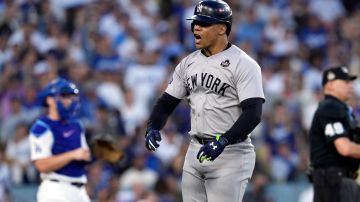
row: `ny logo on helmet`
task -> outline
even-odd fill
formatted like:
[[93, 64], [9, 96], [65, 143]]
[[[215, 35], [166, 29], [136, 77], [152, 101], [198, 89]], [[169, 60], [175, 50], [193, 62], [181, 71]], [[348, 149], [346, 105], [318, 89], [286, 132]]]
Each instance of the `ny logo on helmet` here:
[[204, 5], [199, 5], [197, 8], [197, 12], [200, 13], [202, 12], [203, 6]]

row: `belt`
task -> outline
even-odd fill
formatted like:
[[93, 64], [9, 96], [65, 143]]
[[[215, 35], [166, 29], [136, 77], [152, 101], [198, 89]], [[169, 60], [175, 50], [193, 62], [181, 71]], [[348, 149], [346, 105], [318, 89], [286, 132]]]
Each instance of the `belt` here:
[[340, 177], [346, 177], [355, 179], [357, 177], [357, 173], [344, 168], [332, 167], [328, 167], [330, 168], [316, 168], [314, 169], [314, 173], [318, 173], [324, 176], [325, 176], [332, 173], [339, 176]]
[[[193, 137], [200, 143], [200, 144], [205, 145], [214, 139], [212, 138], [203, 138], [196, 136]], [[230, 143], [229, 144], [229, 145], [239, 143], [244, 141], [248, 138], [246, 137], [247, 138], [242, 138], [234, 142]]]
[[79, 188], [80, 188], [85, 185], [84, 183], [74, 182], [70, 182], [62, 181], [55, 179], [48, 179], [53, 182], [57, 182], [61, 183], [61, 182], [70, 184]]

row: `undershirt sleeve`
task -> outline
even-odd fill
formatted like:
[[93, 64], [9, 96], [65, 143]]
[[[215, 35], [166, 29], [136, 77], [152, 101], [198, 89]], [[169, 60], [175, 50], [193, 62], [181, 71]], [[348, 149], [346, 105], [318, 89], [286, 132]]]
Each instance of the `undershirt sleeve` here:
[[264, 100], [263, 98], [250, 98], [245, 100], [240, 104], [240, 105], [243, 111], [242, 113], [234, 124], [223, 136], [227, 139], [229, 144], [234, 143], [240, 140], [245, 140], [247, 137], [261, 121], [262, 107]]
[[147, 126], [147, 131], [148, 129], [161, 130], [164, 126], [169, 116], [180, 102], [181, 100], [165, 92], [164, 92], [162, 96], [158, 99], [150, 115], [150, 117]]

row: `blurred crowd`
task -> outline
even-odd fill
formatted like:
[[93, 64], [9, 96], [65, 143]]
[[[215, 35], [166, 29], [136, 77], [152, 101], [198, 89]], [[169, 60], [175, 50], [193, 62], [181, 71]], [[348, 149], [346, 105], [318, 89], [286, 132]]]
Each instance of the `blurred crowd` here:
[[[80, 89], [81, 108], [78, 115], [85, 125], [88, 142], [97, 137], [106, 138], [117, 143], [126, 153], [125, 159], [115, 165], [96, 160], [89, 163], [87, 188], [93, 201], [121, 202], [144, 201], [174, 202], [181, 201], [181, 176], [184, 157], [189, 139], [187, 133], [190, 125], [189, 108], [185, 100], [178, 106], [162, 131], [161, 146], [156, 153], [147, 152], [143, 143], [149, 111], [160, 94], [164, 91], [176, 65], [184, 56], [195, 50], [190, 24], [185, 18], [192, 16], [196, 0], [0, 0], [0, 199], [6, 201], [9, 197], [9, 190], [14, 186], [39, 183], [39, 175], [30, 160], [28, 137], [29, 126], [44, 111], [37, 99], [40, 91], [50, 81], [59, 76], [73, 80]], [[233, 22], [230, 41], [240, 47], [257, 61], [262, 68], [266, 100], [262, 121], [251, 136], [257, 152], [257, 162], [254, 174], [244, 201], [250, 202], [271, 201], [264, 193], [264, 188], [269, 182], [282, 183], [306, 181], [305, 170], [308, 163], [308, 140], [307, 133], [314, 110], [322, 97], [321, 74], [324, 69], [337, 65], [347, 65], [353, 74], [360, 76], [360, 2], [355, 0], [227, 0], [233, 10]], [[351, 102], [356, 114], [360, 116], [360, 81], [355, 81], [355, 95]]]

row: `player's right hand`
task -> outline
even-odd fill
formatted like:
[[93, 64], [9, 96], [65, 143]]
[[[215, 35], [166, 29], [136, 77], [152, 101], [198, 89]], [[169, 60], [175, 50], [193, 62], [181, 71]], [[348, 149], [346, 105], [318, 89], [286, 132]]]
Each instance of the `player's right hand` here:
[[146, 134], [145, 137], [145, 145], [148, 150], [152, 151], [156, 151], [156, 150], [159, 146], [158, 141], [159, 143], [162, 139], [159, 131], [157, 130], [149, 129]]
[[87, 149], [81, 148], [79, 148], [72, 151], [73, 152], [73, 156], [74, 160], [79, 160], [79, 161], [83, 160], [86, 161], [90, 161], [91, 159], [91, 155], [89, 150]]
[[216, 137], [208, 143], [200, 148], [200, 149], [197, 155], [197, 158], [201, 164], [204, 160], [209, 161], [214, 161], [223, 151], [225, 147], [228, 143], [228, 140], [224, 137], [220, 135], [216, 135]]

